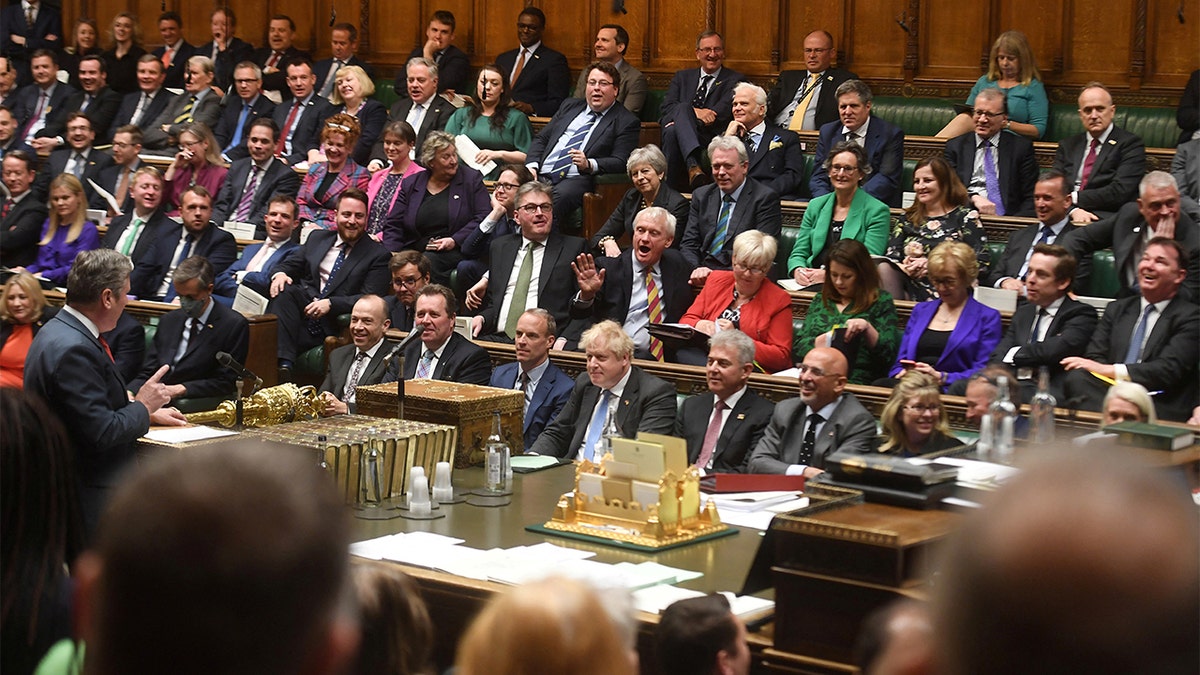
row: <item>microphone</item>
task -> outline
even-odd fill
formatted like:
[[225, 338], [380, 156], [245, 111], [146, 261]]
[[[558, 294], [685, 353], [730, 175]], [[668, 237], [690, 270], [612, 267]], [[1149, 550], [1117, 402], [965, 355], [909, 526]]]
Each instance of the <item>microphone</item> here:
[[384, 360], [385, 363], [390, 362], [392, 358], [405, 349], [419, 338], [423, 334], [423, 330], [418, 329], [415, 325], [414, 329], [409, 332], [407, 336], [398, 343], [389, 351]]
[[241, 379], [254, 381], [256, 388], [263, 384], [263, 380], [236, 360], [228, 352], [217, 352], [216, 357], [217, 361], [223, 366], [229, 368], [238, 374]]

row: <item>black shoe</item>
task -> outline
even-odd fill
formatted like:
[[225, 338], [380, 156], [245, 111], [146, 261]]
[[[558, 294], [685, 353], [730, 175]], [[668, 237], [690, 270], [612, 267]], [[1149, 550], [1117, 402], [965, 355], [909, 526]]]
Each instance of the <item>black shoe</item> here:
[[699, 166], [689, 168], [689, 185], [693, 191], [704, 185], [706, 185], [712, 182], [711, 177], [706, 173]]
[[279, 365], [277, 372], [277, 379], [279, 384], [293, 382], [293, 378], [292, 367], [289, 365]]

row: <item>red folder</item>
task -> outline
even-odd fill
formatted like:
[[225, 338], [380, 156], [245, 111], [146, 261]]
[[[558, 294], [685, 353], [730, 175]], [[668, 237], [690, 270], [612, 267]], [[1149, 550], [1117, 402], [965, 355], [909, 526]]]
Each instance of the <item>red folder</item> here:
[[704, 476], [701, 480], [701, 488], [704, 492], [715, 493], [778, 491], [802, 491], [805, 484], [805, 477], [800, 475], [717, 473]]

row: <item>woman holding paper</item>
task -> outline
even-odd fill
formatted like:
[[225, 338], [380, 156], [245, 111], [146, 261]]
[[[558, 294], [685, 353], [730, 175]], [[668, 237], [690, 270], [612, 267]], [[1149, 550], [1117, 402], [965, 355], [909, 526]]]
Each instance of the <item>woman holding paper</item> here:
[[449, 286], [451, 273], [463, 258], [461, 246], [491, 210], [490, 199], [480, 172], [459, 164], [454, 137], [446, 132], [434, 131], [429, 133], [422, 147], [419, 162], [428, 168], [404, 180], [399, 193], [383, 225], [383, 244], [391, 251], [416, 250], [424, 253], [432, 265], [432, 281]]
[[381, 102], [370, 98], [375, 92], [374, 83], [361, 67], [352, 65], [343, 67], [337, 71], [335, 85], [330, 95], [330, 101], [337, 107], [336, 112], [349, 115], [357, 119], [360, 125], [360, 135], [351, 153], [352, 160], [365, 167], [370, 161], [371, 149], [380, 136], [388, 119], [388, 110]]
[[898, 381], [881, 414], [882, 435], [877, 439], [876, 450], [881, 453], [910, 457], [960, 446], [962, 442], [951, 434], [946, 411], [940, 400], [940, 392], [937, 381], [924, 373], [910, 372]]
[[387, 171], [379, 170], [371, 176], [367, 191], [370, 202], [367, 233], [378, 241], [382, 241], [383, 224], [394, 204], [403, 180], [415, 173], [426, 170], [420, 165], [411, 159], [410, 155], [415, 145], [416, 133], [406, 120], [395, 120], [386, 125], [382, 134], [384, 151], [390, 165]]
[[472, 158], [479, 166], [493, 161], [496, 166], [484, 177], [489, 180], [497, 179], [503, 164], [524, 164], [532, 139], [532, 130], [528, 117], [511, 108], [511, 100], [507, 78], [502, 70], [492, 63], [481, 68], [477, 82], [477, 95], [474, 100], [468, 99], [468, 105], [455, 111], [448, 120], [445, 131], [453, 136], [464, 135], [472, 141], [479, 150]]

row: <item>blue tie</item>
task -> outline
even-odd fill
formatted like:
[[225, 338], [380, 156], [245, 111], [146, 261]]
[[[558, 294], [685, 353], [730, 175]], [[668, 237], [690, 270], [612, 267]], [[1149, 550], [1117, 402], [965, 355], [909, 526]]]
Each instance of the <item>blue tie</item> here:
[[1140, 361], [1143, 342], [1145, 341], [1148, 322], [1149, 317], [1155, 309], [1154, 304], [1148, 304], [1137, 325], [1128, 349], [1124, 362], [1125, 364], [1137, 363]]
[[233, 136], [228, 146], [223, 150], [223, 154], [228, 154], [229, 151], [237, 147], [241, 144], [245, 124], [250, 111], [250, 105], [244, 101], [242, 111], [237, 122]]
[[321, 298], [327, 297], [331, 290], [334, 282], [340, 269], [343, 264], [348, 246], [343, 244], [340, 249], [325, 283], [321, 293]]
[[581, 148], [585, 139], [601, 115], [595, 111], [591, 111], [586, 121], [568, 140], [552, 163], [548, 173], [551, 177], [560, 179], [565, 177], [571, 166], [573, 161], [569, 154], [573, 150]]
[[722, 204], [719, 214], [716, 231], [711, 245], [709, 251], [710, 255], [714, 257], [718, 256], [724, 248], [728, 236], [729, 222], [734, 202], [732, 196], [728, 195], [723, 197]]
[[597, 407], [589, 424], [584, 451], [584, 457], [594, 462], [598, 460], [596, 456], [597, 446], [601, 439], [604, 428], [612, 394], [609, 390], [603, 390], [601, 396], [600, 403]]

